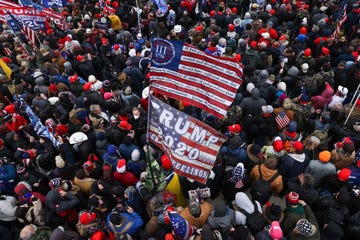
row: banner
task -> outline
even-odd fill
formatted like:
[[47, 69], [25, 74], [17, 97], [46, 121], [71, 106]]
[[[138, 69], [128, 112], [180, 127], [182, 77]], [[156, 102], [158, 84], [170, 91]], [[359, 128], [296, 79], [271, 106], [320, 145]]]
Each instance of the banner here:
[[224, 135], [202, 122], [172, 107], [153, 97], [151, 97], [149, 116], [149, 140], [164, 151], [172, 161], [173, 169], [177, 174], [205, 184], [216, 159], [219, 149], [226, 139]]
[[[10, 19], [8, 22], [13, 31], [19, 31], [23, 32], [25, 36], [33, 47], [35, 49], [37, 48], [36, 39], [36, 32], [31, 28], [22, 22], [12, 14], [9, 11], [8, 13], [8, 17], [9, 15]], [[16, 30], [17, 29], [18, 29], [20, 30]]]
[[[22, 14], [15, 14], [10, 11], [8, 11], [21, 22], [28, 27], [36, 31], [39, 30], [45, 30], [46, 28], [46, 18], [38, 15]], [[21, 29], [11, 16], [8, 14], [3, 14], [4, 11], [0, 11], [0, 19], [1, 19], [9, 23], [11, 27], [14, 31], [21, 31]]]
[[[47, 18], [60, 28], [64, 30], [68, 29], [67, 28], [66, 20], [64, 16], [61, 15], [61, 14], [45, 8], [39, 9], [34, 7], [32, 3], [29, 4], [33, 6], [32, 7], [24, 5], [25, 7], [30, 8], [37, 12], [38, 14], [35, 13], [35, 15], [43, 16]], [[11, 12], [10, 8], [22, 8], [22, 6], [5, 0], [1, 0], [0, 3], [0, 8], [4, 8], [5, 9], [10, 11], [8, 12]]]
[[152, 42], [151, 51], [151, 60], [150, 77], [151, 89], [163, 95], [180, 100], [185, 100], [194, 106], [198, 107], [219, 118], [224, 118], [229, 107], [233, 102], [238, 89], [241, 83], [242, 69], [242, 65], [233, 58], [221, 58], [208, 55], [198, 49], [179, 41], [172, 41], [164, 39], [155, 38]]

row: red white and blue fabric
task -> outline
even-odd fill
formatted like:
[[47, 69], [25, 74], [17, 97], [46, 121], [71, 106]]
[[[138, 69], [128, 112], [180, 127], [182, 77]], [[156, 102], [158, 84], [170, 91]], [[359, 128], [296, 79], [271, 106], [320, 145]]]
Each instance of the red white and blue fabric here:
[[233, 58], [222, 58], [208, 55], [197, 49], [180, 41], [155, 38], [152, 42], [151, 49], [152, 53], [150, 73], [150, 87], [153, 91], [172, 98], [189, 102], [192, 105], [198, 107], [219, 118], [224, 118], [230, 105], [232, 104], [242, 81], [242, 65]]
[[194, 232], [195, 228], [187, 222], [184, 218], [180, 216], [177, 212], [173, 211], [174, 212], [168, 212], [168, 215], [170, 219], [170, 222], [174, 231], [175, 235], [179, 238], [183, 240], [188, 240], [190, 237]]
[[338, 36], [340, 32], [341, 28], [341, 27], [346, 20], [347, 19], [346, 10], [346, 0], [343, 0], [340, 4], [345, 6], [340, 7], [340, 9], [338, 13], [338, 19], [335, 31], [333, 33], [330, 38], [333, 40], [335, 40]]
[[[40, 5], [35, 7], [33, 2], [30, 2], [26, 1], [19, 4], [26, 4], [24, 5], [20, 5], [9, 1], [3, 0], [1, 0], [0, 3], [0, 8], [8, 8], [6, 9], [13, 8], [21, 8], [22, 6], [26, 6], [31, 7], [41, 12], [47, 18], [56, 25], [60, 28], [64, 30], [67, 30], [68, 26], [66, 22], [66, 20], [64, 16], [59, 13], [56, 12], [46, 8], [44, 8]], [[29, 5], [25, 5], [28, 4], [29, 2]]]
[[26, 25], [19, 19], [9, 12], [7, 12], [8, 16], [9, 16], [9, 20], [7, 20], [8, 23], [14, 32], [19, 30], [24, 33], [25, 37], [27, 38], [29, 42], [35, 49], [37, 48], [36, 41], [36, 32], [32, 29]]
[[239, 189], [243, 187], [243, 185], [244, 187], [243, 180], [245, 176], [246, 171], [243, 163], [238, 163], [236, 167], [233, 169], [232, 176], [229, 180], [231, 182], [235, 183], [235, 188]]
[[277, 126], [279, 130], [282, 129], [287, 126], [290, 122], [290, 120], [288, 116], [287, 116], [285, 111], [280, 111], [282, 112], [279, 112], [275, 119], [275, 120], [277, 124]]
[[[22, 7], [14, 7], [0, 8], [0, 18], [2, 21], [6, 21], [14, 30], [15, 31], [20, 31], [22, 30], [14, 20], [8, 13], [14, 14], [12, 15], [21, 22], [22, 22], [29, 27], [34, 30], [45, 30], [46, 28], [46, 17], [41, 13], [37, 10], [31, 7], [26, 7], [20, 6]], [[1, 5], [3, 3], [0, 3], [0, 7]]]
[[203, 122], [188, 115], [168, 105], [156, 98], [150, 95], [149, 124], [149, 130], [148, 134], [149, 140], [165, 152], [172, 161], [172, 167], [177, 174], [205, 184], [215, 163], [218, 152], [221, 146], [226, 140], [226, 136], [207, 125]]

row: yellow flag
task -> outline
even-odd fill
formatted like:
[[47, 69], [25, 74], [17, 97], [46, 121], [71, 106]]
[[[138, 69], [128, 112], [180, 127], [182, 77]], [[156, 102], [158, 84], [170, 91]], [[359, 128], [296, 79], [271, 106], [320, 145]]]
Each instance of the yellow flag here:
[[0, 66], [7, 77], [9, 79], [11, 79], [12, 70], [11, 69], [1, 58], [0, 60]]

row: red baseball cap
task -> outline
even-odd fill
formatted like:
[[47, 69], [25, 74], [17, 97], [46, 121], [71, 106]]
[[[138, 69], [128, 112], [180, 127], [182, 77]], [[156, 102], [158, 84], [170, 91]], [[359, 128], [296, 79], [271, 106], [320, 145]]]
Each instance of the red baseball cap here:
[[82, 61], [86, 58], [82, 55], [78, 55], [76, 58], [77, 61]]
[[228, 126], [228, 131], [232, 133], [240, 133], [242, 129], [241, 128], [240, 124], [235, 124]]
[[306, 57], [310, 57], [312, 52], [310, 48], [306, 48], [304, 52], [304, 56]]
[[118, 125], [120, 129], [129, 130], [133, 129], [132, 128], [132, 125], [126, 121], [120, 121], [119, 125]]

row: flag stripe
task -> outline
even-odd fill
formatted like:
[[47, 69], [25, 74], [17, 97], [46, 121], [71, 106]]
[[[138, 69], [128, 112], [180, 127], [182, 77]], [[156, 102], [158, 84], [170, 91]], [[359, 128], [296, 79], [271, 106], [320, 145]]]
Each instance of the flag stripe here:
[[208, 153], [209, 154], [216, 155], [217, 153], [218, 152], [210, 148], [203, 146], [199, 145], [184, 137], [180, 139], [183, 140], [181, 141], [188, 145], [192, 147], [196, 146], [200, 151], [203, 151]]
[[223, 109], [219, 108], [214, 105], [211, 104], [207, 101], [203, 101], [203, 99], [198, 99], [198, 101], [194, 101], [195, 98], [196, 100], [196, 96], [194, 96], [185, 92], [179, 91], [178, 90], [169, 88], [165, 86], [157, 86], [159, 85], [155, 83], [151, 85], [151, 90], [156, 89], [157, 89], [156, 92], [162, 95], [170, 97], [175, 99], [179, 99], [190, 101], [192, 105], [200, 108], [204, 108], [207, 107], [206, 111], [211, 114], [217, 117], [222, 117], [220, 116], [226, 115], [227, 111]]
[[[177, 74], [173, 74], [173, 73], [165, 69], [163, 71], [159, 71], [159, 69], [153, 71], [157, 73], [153, 75], [153, 83], [166, 84], [172, 84], [173, 87], [178, 86], [183, 86], [187, 89], [192, 89], [204, 95], [205, 96], [209, 93], [214, 94], [219, 98], [221, 103], [224, 103], [224, 101], [228, 101], [231, 105], [232, 100], [235, 96], [235, 93], [229, 91], [224, 88], [219, 87], [216, 89], [216, 85], [206, 81], [204, 81], [204, 84], [198, 83], [196, 78], [187, 77], [187, 79], [180, 77], [182, 75]], [[172, 79], [169, 79], [168, 75], [172, 75]]]
[[190, 74], [183, 74], [179, 72], [175, 73], [170, 70], [166, 69], [162, 69], [156, 68], [157, 69], [152, 69], [153, 73], [152, 78], [153, 81], [161, 81], [168, 82], [168, 78], [172, 80], [176, 86], [183, 86], [189, 89], [196, 89], [196, 91], [206, 92], [209, 91], [214, 94], [218, 95], [222, 99], [219, 101], [223, 102], [223, 99], [227, 100], [231, 103], [236, 94], [226, 89], [226, 86], [217, 85], [216, 83], [212, 83], [211, 80], [207, 81], [204, 77], [201, 81], [200, 78], [190, 76]]
[[36, 32], [34, 30], [23, 24], [22, 29], [22, 31], [25, 35], [31, 44], [34, 48], [37, 48], [36, 41]]
[[179, 41], [171, 41], [157, 38], [152, 41], [152, 58], [150, 72], [150, 85], [151, 89], [166, 96], [181, 100], [185, 99], [194, 106], [201, 108], [219, 118], [226, 117], [227, 110], [232, 103], [241, 84], [242, 69], [242, 65], [235, 61], [235, 59], [228, 59], [220, 58], [208, 55], [190, 45], [186, 45]]
[[153, 80], [153, 84], [159, 83], [158, 84], [160, 85], [186, 92], [195, 96], [197, 96], [205, 99], [210, 103], [222, 108], [224, 108], [229, 104], [231, 104], [231, 101], [224, 99], [229, 97], [227, 97], [223, 95], [224, 98], [222, 98], [222, 95], [216, 95], [216, 91], [207, 91], [207, 89], [196, 88], [194, 85], [184, 86], [184, 83], [186, 84], [186, 82], [181, 82], [175, 80], [177, 79], [170, 79], [165, 77], [161, 77], [163, 78], [157, 80]]
[[[186, 57], [190, 58], [188, 59], [194, 58], [198, 59], [205, 60], [209, 63], [215, 68], [217, 68], [220, 73], [223, 73], [229, 75], [227, 76], [235, 77], [239, 76], [242, 77], [242, 67], [239, 68], [239, 64], [236, 62], [229, 61], [219, 57], [214, 57], [210, 55], [205, 55], [205, 57], [203, 52], [197, 49], [191, 48], [193, 47], [184, 46], [182, 57], [183, 58], [185, 62]], [[224, 70], [227, 70], [224, 72], [220, 72]]]
[[[220, 86], [230, 88], [237, 90], [239, 88], [240, 84], [228, 80], [229, 77], [232, 77], [232, 75], [226, 74], [216, 69], [215, 68], [215, 64], [213, 68], [212, 65], [208, 67], [203, 65], [199, 63], [199, 64], [192, 62], [193, 58], [183, 58], [182, 56], [181, 60], [181, 64], [179, 68], [179, 72], [183, 72], [189, 74], [190, 74], [195, 77], [207, 78], [203, 80], [205, 80], [209, 81], [214, 84], [218, 84]], [[216, 74], [216, 78], [214, 75], [212, 74]]]

